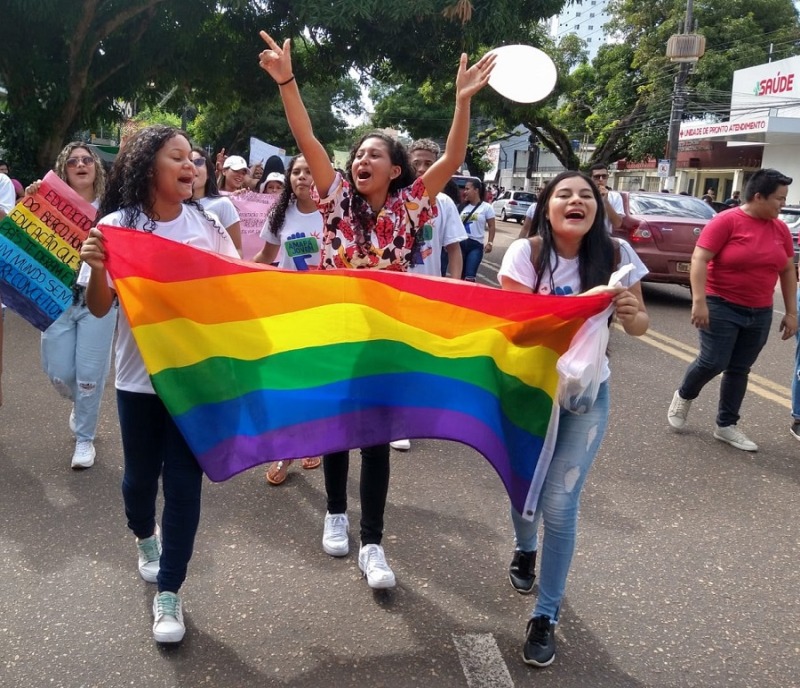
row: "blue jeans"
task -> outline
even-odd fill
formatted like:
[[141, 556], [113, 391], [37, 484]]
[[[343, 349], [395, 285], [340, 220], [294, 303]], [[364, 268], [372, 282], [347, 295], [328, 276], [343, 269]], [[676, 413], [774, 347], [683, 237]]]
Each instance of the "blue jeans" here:
[[542, 521], [544, 526], [540, 562], [539, 593], [532, 616], [546, 615], [556, 623], [576, 543], [577, 523], [581, 491], [607, 429], [609, 412], [609, 396], [608, 381], [600, 385], [597, 398], [591, 409], [586, 414], [574, 414], [565, 410], [561, 411], [555, 449], [551, 464], [548, 469], [533, 521], [526, 520], [512, 506], [511, 515], [515, 533], [516, 549], [529, 552], [538, 550], [538, 528]]
[[74, 402], [76, 433], [76, 439], [80, 441], [92, 441], [95, 437], [99, 410], [110, 365], [113, 339], [118, 309], [114, 306], [103, 318], [97, 318], [91, 314], [86, 306], [73, 304], [41, 334], [41, 360], [43, 369], [58, 392], [64, 397]]
[[[800, 420], [800, 329], [796, 335], [795, 362], [795, 372], [792, 381], [792, 415], [795, 420]], [[797, 293], [798, 306], [800, 304], [800, 287]]]
[[483, 243], [472, 238], [468, 238], [460, 242], [463, 259], [463, 263], [462, 280], [475, 282], [479, 266], [482, 261], [484, 254], [484, 247]]
[[201, 502], [202, 471], [193, 454], [159, 397], [155, 395], [117, 390], [117, 399], [124, 458], [124, 470], [122, 490], [128, 526], [138, 538], [148, 538], [154, 533], [156, 521], [156, 502], [160, 476], [163, 482], [164, 504], [161, 529], [162, 551], [157, 582], [159, 591], [178, 592], [185, 579], [199, 523]]
[[723, 373], [716, 421], [719, 428], [737, 424], [740, 417], [739, 413], [746, 390], [750, 370], [767, 341], [772, 322], [772, 307], [754, 308], [734, 304], [716, 296], [708, 296], [709, 328], [699, 330], [700, 353], [687, 370], [678, 392], [683, 399], [692, 400], [696, 398], [707, 383], [719, 374]]

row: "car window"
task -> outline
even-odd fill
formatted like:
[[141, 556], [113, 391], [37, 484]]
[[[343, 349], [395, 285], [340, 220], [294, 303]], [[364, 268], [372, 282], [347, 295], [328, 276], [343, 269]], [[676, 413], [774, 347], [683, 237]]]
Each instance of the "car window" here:
[[535, 196], [533, 193], [525, 192], [517, 192], [515, 197], [518, 201], [531, 203], [535, 201]]
[[508, 199], [510, 198], [511, 194], [510, 192], [506, 191], [501, 198], [501, 200]]
[[629, 210], [631, 215], [649, 216], [660, 216], [703, 219], [711, 219], [716, 213], [710, 206], [701, 200], [690, 196], [679, 196], [656, 194], [629, 194]]
[[796, 231], [800, 222], [800, 209], [793, 209], [785, 208], [781, 210], [778, 218], [787, 224], [792, 230]]

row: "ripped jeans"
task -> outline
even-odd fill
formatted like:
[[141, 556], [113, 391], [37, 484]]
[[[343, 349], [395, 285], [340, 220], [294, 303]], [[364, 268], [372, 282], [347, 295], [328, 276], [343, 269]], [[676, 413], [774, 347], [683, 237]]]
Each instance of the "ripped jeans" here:
[[72, 304], [41, 336], [41, 361], [43, 369], [58, 392], [64, 397], [74, 402], [75, 410], [76, 440], [81, 441], [94, 441], [100, 405], [110, 366], [113, 339], [118, 309], [114, 305], [103, 318], [95, 318], [84, 305]]
[[532, 616], [545, 615], [557, 621], [576, 542], [577, 522], [581, 491], [607, 429], [609, 410], [608, 381], [601, 383], [594, 406], [586, 414], [575, 414], [561, 410], [557, 438], [553, 459], [547, 473], [535, 516], [533, 521], [526, 521], [512, 506], [511, 515], [515, 533], [516, 550], [536, 551], [538, 547], [538, 526], [543, 521], [544, 527], [540, 556], [539, 593]]

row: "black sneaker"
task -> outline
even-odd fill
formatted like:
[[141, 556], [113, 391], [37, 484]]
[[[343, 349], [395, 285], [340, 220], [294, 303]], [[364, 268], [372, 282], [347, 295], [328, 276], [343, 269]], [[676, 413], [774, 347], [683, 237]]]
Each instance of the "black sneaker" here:
[[538, 667], [548, 667], [555, 659], [555, 627], [548, 616], [537, 616], [530, 619], [526, 631], [526, 640], [523, 650], [523, 658], [525, 663]]
[[519, 550], [515, 550], [509, 569], [509, 580], [514, 589], [521, 594], [530, 594], [533, 590], [535, 578], [534, 572], [536, 559], [536, 551], [528, 552]]
[[800, 420], [794, 420], [790, 428], [791, 434], [798, 440], [800, 440]]

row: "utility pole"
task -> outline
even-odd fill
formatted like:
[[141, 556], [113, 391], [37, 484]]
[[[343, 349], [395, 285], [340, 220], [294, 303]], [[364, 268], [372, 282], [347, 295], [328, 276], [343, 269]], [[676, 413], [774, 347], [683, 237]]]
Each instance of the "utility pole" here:
[[668, 138], [667, 155], [669, 162], [669, 168], [667, 186], [671, 191], [677, 191], [677, 160], [680, 130], [686, 99], [685, 85], [691, 66], [703, 55], [705, 46], [705, 36], [691, 33], [693, 29], [693, 0], [687, 0], [686, 14], [683, 33], [671, 36], [667, 46], [667, 56], [674, 62], [679, 62], [680, 66], [674, 82]]

